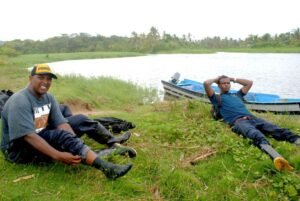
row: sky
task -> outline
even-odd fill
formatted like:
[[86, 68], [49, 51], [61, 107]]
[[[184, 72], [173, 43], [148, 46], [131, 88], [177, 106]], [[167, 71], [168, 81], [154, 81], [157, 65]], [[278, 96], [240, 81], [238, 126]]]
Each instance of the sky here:
[[164, 31], [169, 34], [175, 34], [180, 37], [191, 33], [192, 39], [202, 39], [206, 37], [220, 36], [222, 38], [244, 39], [251, 34], [261, 36], [266, 33], [273, 35], [283, 33], [290, 32], [300, 27], [300, 16], [299, 12], [300, 4], [300, 0], [5, 0], [0, 2], [0, 41], [8, 41], [16, 39], [22, 39], [42, 40], [63, 34], [82, 33], [86, 33], [94, 36], [98, 35], [107, 36], [115, 35], [120, 36], [131, 36], [132, 32], [140, 34], [145, 33], [149, 33], [151, 26], [155, 27], [161, 35]]

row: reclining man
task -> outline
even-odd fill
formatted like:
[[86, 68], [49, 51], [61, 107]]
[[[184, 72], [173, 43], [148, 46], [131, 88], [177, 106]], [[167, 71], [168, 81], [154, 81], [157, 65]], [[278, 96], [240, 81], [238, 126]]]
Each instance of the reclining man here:
[[[2, 113], [2, 132], [1, 149], [6, 159], [15, 163], [37, 163], [50, 162], [54, 160], [62, 162], [66, 164], [73, 165], [81, 163], [91, 166], [102, 171], [108, 179], [115, 179], [124, 175], [131, 169], [132, 165], [118, 165], [102, 160], [91, 148], [84, 144], [82, 140], [76, 136], [74, 132], [63, 116], [55, 99], [48, 91], [51, 86], [52, 79], [58, 79], [47, 64], [37, 64], [33, 68], [29, 77], [29, 83], [27, 87], [11, 96], [5, 104]], [[50, 130], [48, 126], [55, 128]]]
[[[216, 78], [206, 80], [204, 83], [204, 87], [207, 95], [212, 103], [215, 107], [219, 107], [220, 113], [224, 121], [231, 126], [233, 131], [249, 139], [253, 140], [254, 145], [259, 148], [270, 156], [274, 163], [275, 168], [278, 170], [294, 170], [285, 159], [271, 147], [264, 134], [268, 134], [272, 136], [275, 140], [286, 141], [296, 144], [298, 146], [300, 146], [300, 136], [296, 135], [288, 130], [277, 126], [269, 122], [262, 119], [256, 117], [248, 111], [242, 99], [248, 92], [252, 86], [253, 81], [245, 79], [236, 79], [229, 77], [223, 75]], [[234, 93], [230, 93], [231, 81], [242, 85], [242, 88], [238, 92]], [[220, 89], [220, 97], [218, 98], [211, 86], [214, 83], [216, 83]]]

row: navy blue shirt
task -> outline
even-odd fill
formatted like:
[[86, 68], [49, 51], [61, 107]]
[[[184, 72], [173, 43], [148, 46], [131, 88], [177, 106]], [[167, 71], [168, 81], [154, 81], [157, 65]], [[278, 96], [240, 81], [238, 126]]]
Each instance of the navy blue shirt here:
[[[220, 112], [225, 122], [231, 125], [239, 118], [246, 116], [253, 116], [246, 107], [242, 99], [242, 97], [246, 95], [240, 89], [238, 92], [234, 93], [230, 93], [230, 92], [222, 94], [221, 95], [221, 105]], [[213, 96], [209, 97], [210, 100], [213, 105], [217, 106], [218, 102], [215, 94], [214, 92]]]

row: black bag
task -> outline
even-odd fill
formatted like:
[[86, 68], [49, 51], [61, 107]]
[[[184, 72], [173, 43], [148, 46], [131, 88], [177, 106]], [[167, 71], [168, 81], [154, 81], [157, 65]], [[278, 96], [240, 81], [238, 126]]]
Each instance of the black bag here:
[[[93, 120], [98, 122], [102, 125], [108, 130], [110, 130], [114, 133], [121, 133], [121, 131], [126, 131], [130, 129], [135, 128], [135, 125], [132, 123], [118, 118], [112, 117], [104, 117], [100, 118], [93, 119]], [[59, 107], [62, 113], [65, 118], [71, 117], [73, 115], [71, 110], [68, 105], [62, 104], [60, 104]]]
[[1, 114], [4, 106], [6, 102], [13, 94], [14, 93], [10, 90], [1, 90], [0, 93], [0, 117], [1, 119]]
[[211, 113], [212, 117], [216, 120], [219, 120], [223, 118], [221, 115], [220, 111], [221, 105], [221, 95], [216, 95], [217, 103], [218, 103], [217, 105], [213, 105], [211, 109]]
[[120, 133], [122, 131], [126, 131], [130, 129], [135, 128], [135, 125], [132, 123], [118, 118], [112, 117], [104, 117], [100, 118], [97, 118], [93, 120], [100, 122], [106, 129], [110, 130], [114, 133]]

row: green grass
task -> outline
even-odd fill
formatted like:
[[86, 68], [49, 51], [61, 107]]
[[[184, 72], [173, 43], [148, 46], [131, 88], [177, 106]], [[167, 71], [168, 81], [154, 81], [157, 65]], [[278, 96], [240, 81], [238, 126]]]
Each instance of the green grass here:
[[[127, 145], [136, 149], [138, 153], [137, 157], [133, 159], [126, 157], [109, 157], [108, 160], [122, 164], [133, 163], [133, 169], [125, 176], [115, 181], [107, 180], [100, 171], [84, 165], [72, 166], [55, 163], [46, 166], [28, 165], [15, 165], [4, 160], [0, 153], [0, 200], [85, 200], [142, 200], [168, 200], [173, 201], [208, 200], [281, 200], [300, 200], [300, 148], [291, 144], [270, 139], [270, 143], [294, 166], [295, 172], [280, 172], [276, 171], [270, 159], [247, 140], [233, 133], [227, 125], [213, 120], [210, 115], [210, 106], [196, 101], [181, 100], [177, 101], [152, 103], [144, 101], [146, 97], [155, 99], [155, 91], [141, 88], [133, 84], [109, 78], [87, 79], [80, 77], [62, 77], [54, 81], [51, 91], [60, 102], [77, 105], [81, 109], [86, 107], [103, 112], [90, 117], [112, 116], [124, 119], [136, 123], [136, 128], [132, 130], [133, 134]], [[6, 65], [0, 65], [1, 88], [19, 89], [27, 83], [27, 72], [22, 68], [28, 64], [35, 63], [28, 60], [17, 64], [8, 59]], [[276, 115], [268, 113], [261, 114], [255, 113], [257, 115], [300, 134], [300, 116]], [[214, 150], [215, 154], [200, 161], [195, 165], [191, 165], [189, 161], [207, 150]], [[94, 149], [98, 149], [104, 146], [98, 144], [84, 136], [84, 141]], [[32, 178], [14, 183], [14, 179], [34, 174]], [[2, 82], [4, 77], [8, 77], [6, 81]]]
[[144, 54], [132, 52], [78, 52], [74, 53], [59, 53], [39, 54], [31, 54], [18, 56], [11, 59], [13, 63], [24, 63], [30, 65], [37, 63], [45, 63], [53, 61], [60, 61], [68, 59], [68, 60], [87, 59], [109, 58], [122, 57], [142, 56]]
[[[223, 123], [214, 121], [209, 114], [210, 106], [196, 101], [177, 101], [168, 103], [164, 102], [141, 106], [136, 106], [131, 112], [117, 111], [114, 116], [133, 122], [137, 125], [130, 140], [127, 145], [135, 148], [139, 155], [134, 159], [123, 157], [113, 157], [108, 159], [124, 164], [130, 162], [134, 164], [133, 169], [125, 176], [115, 181], [108, 181], [101, 172], [92, 168], [82, 165], [72, 167], [56, 163], [46, 166], [24, 165], [15, 165], [3, 160], [2, 155], [0, 161], [0, 200], [299, 200], [300, 176], [299, 172], [300, 152], [299, 148], [290, 144], [269, 139], [278, 151], [287, 158], [296, 170], [292, 172], [277, 172], [269, 158], [263, 154], [248, 141], [231, 132], [230, 128]], [[300, 119], [295, 116], [275, 116], [271, 114], [257, 114], [258, 116], [266, 118], [282, 126], [286, 126], [285, 121], [294, 126], [293, 131], [299, 131]], [[205, 149], [214, 149], [217, 153], [193, 166], [188, 161]], [[33, 178], [14, 183], [15, 179], [28, 175], [34, 175]], [[84, 136], [85, 142], [96, 149], [100, 146]], [[99, 116], [108, 116], [105, 113]]]

